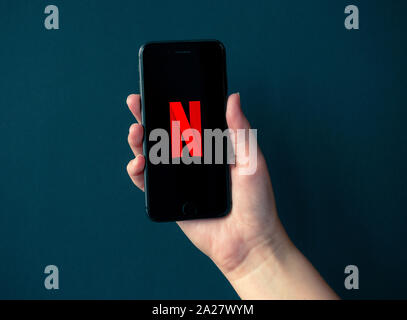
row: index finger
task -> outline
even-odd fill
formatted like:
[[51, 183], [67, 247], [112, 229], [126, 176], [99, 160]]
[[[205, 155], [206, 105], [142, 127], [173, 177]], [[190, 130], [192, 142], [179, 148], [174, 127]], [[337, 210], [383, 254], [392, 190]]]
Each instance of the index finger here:
[[135, 117], [139, 124], [141, 124], [141, 120], [140, 101], [140, 95], [138, 94], [130, 94], [127, 98], [127, 104], [130, 110]]

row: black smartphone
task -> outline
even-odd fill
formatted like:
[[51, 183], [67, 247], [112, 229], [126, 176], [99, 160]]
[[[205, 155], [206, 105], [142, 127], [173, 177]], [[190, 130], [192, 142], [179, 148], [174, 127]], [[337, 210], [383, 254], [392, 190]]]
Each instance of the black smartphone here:
[[145, 177], [145, 197], [147, 215], [154, 221], [174, 221], [220, 217], [228, 214], [231, 206], [229, 166], [227, 162], [228, 153], [226, 129], [226, 112], [227, 90], [225, 48], [222, 43], [216, 40], [193, 41], [151, 42], [141, 46], [139, 53], [140, 87], [142, 107], [142, 120], [144, 128], [144, 154], [146, 158]]

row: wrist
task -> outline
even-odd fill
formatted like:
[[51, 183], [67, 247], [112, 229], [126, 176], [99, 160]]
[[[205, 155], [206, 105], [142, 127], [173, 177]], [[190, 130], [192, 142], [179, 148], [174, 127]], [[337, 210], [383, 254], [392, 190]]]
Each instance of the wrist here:
[[261, 237], [249, 244], [243, 244], [242, 246], [241, 253], [236, 255], [239, 257], [233, 264], [223, 264], [215, 263], [231, 284], [245, 278], [247, 279], [258, 272], [263, 268], [267, 268], [268, 272], [271, 266], [273, 266], [272, 271], [275, 272], [281, 267], [286, 256], [295, 248], [286, 233], [279, 220], [275, 228], [273, 228], [273, 232]]
[[230, 269], [217, 265], [242, 299], [337, 299], [338, 297], [322, 278], [317, 271], [293, 244], [281, 226], [277, 232], [273, 232], [271, 236], [251, 247], [244, 259], [232, 269]]

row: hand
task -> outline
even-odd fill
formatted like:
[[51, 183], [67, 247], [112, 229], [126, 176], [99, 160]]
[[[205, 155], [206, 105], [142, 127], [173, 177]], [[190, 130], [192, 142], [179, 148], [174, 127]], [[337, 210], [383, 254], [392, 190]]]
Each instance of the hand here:
[[[236, 154], [236, 164], [231, 166], [232, 209], [229, 215], [221, 218], [183, 221], [177, 222], [180, 227], [192, 242], [215, 263], [239, 292], [240, 284], [250, 280], [252, 275], [272, 261], [275, 267], [289, 252], [295, 252], [295, 249], [285, 232], [278, 217], [272, 187], [265, 160], [257, 145], [257, 169], [253, 175], [240, 175], [239, 170], [244, 154], [239, 154], [239, 149], [244, 152], [243, 148], [235, 148]], [[136, 186], [144, 191], [144, 173], [145, 159], [142, 152], [143, 128], [141, 124], [140, 109], [140, 95], [132, 94], [127, 99], [127, 105], [139, 123], [131, 125], [128, 137], [129, 144], [135, 156], [129, 163], [127, 167], [128, 174]], [[241, 109], [239, 94], [233, 94], [228, 98], [226, 116], [228, 127], [233, 130], [251, 128]], [[244, 289], [241, 295], [251, 297], [253, 293], [247, 294]], [[242, 287], [248, 287], [244, 283]]]
[[[236, 269], [248, 255], [251, 249], [257, 246], [269, 245], [273, 242], [277, 243], [280, 239], [275, 239], [282, 233], [277, 230], [280, 226], [277, 216], [273, 193], [264, 158], [259, 149], [257, 170], [254, 175], [239, 175], [239, 154], [236, 155], [236, 165], [231, 166], [232, 204], [232, 210], [230, 214], [222, 218], [182, 221], [177, 223], [193, 243], [219, 266], [221, 270], [228, 273]], [[136, 186], [144, 190], [144, 170], [145, 161], [142, 151], [143, 128], [140, 123], [140, 95], [130, 95], [127, 100], [128, 105], [139, 124], [133, 124], [130, 128], [128, 140], [136, 158], [130, 162], [127, 169], [129, 174]], [[227, 122], [230, 129], [249, 129], [249, 123], [241, 111], [239, 94], [233, 94], [228, 99], [226, 115]]]

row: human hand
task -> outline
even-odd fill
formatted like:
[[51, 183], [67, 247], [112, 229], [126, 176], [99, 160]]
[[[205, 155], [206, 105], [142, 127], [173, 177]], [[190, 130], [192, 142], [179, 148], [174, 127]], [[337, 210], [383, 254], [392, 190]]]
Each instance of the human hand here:
[[[276, 229], [280, 226], [277, 216], [272, 187], [264, 158], [258, 148], [257, 157], [257, 171], [252, 175], [240, 175], [238, 170], [241, 163], [240, 158], [245, 155], [236, 154], [236, 164], [231, 165], [232, 210], [230, 214], [221, 218], [181, 221], [177, 223], [192, 242], [215, 262], [223, 272], [229, 273], [234, 270], [241, 264], [253, 248], [260, 246], [268, 246], [279, 241], [278, 237], [281, 232]], [[129, 131], [128, 142], [136, 158], [127, 165], [128, 173], [135, 185], [144, 191], [144, 171], [145, 159], [142, 153], [143, 129], [140, 118], [140, 95], [130, 95], [127, 100], [128, 105], [138, 123], [131, 126]], [[241, 111], [239, 94], [233, 94], [228, 98], [226, 117], [229, 129], [250, 129], [249, 123]], [[240, 152], [245, 151], [241, 147]]]
[[[286, 257], [294, 257], [303, 264], [307, 264], [290, 241], [278, 217], [271, 183], [265, 159], [257, 144], [257, 168], [253, 175], [239, 175], [239, 167], [251, 165], [242, 161], [245, 156], [244, 148], [235, 148], [236, 156], [236, 163], [231, 168], [232, 209], [229, 215], [219, 218], [182, 221], [177, 222], [180, 227], [190, 240], [217, 265], [242, 297], [254, 297], [259, 298], [279, 296], [271, 293], [262, 295], [258, 287], [273, 282], [278, 270], [283, 271], [285, 262], [289, 261]], [[128, 137], [129, 144], [136, 157], [128, 163], [127, 170], [129, 175], [135, 185], [144, 191], [144, 168], [146, 160], [142, 153], [143, 129], [141, 124], [140, 105], [140, 95], [132, 94], [127, 99], [128, 106], [138, 122], [131, 125]], [[227, 103], [226, 118], [229, 129], [234, 130], [251, 128], [241, 109], [239, 94], [232, 94], [229, 98]], [[270, 266], [274, 269], [268, 280], [266, 275], [270, 272]], [[262, 272], [263, 280], [255, 275]], [[288, 277], [287, 282], [295, 278]], [[260, 284], [255, 284], [258, 279]]]

